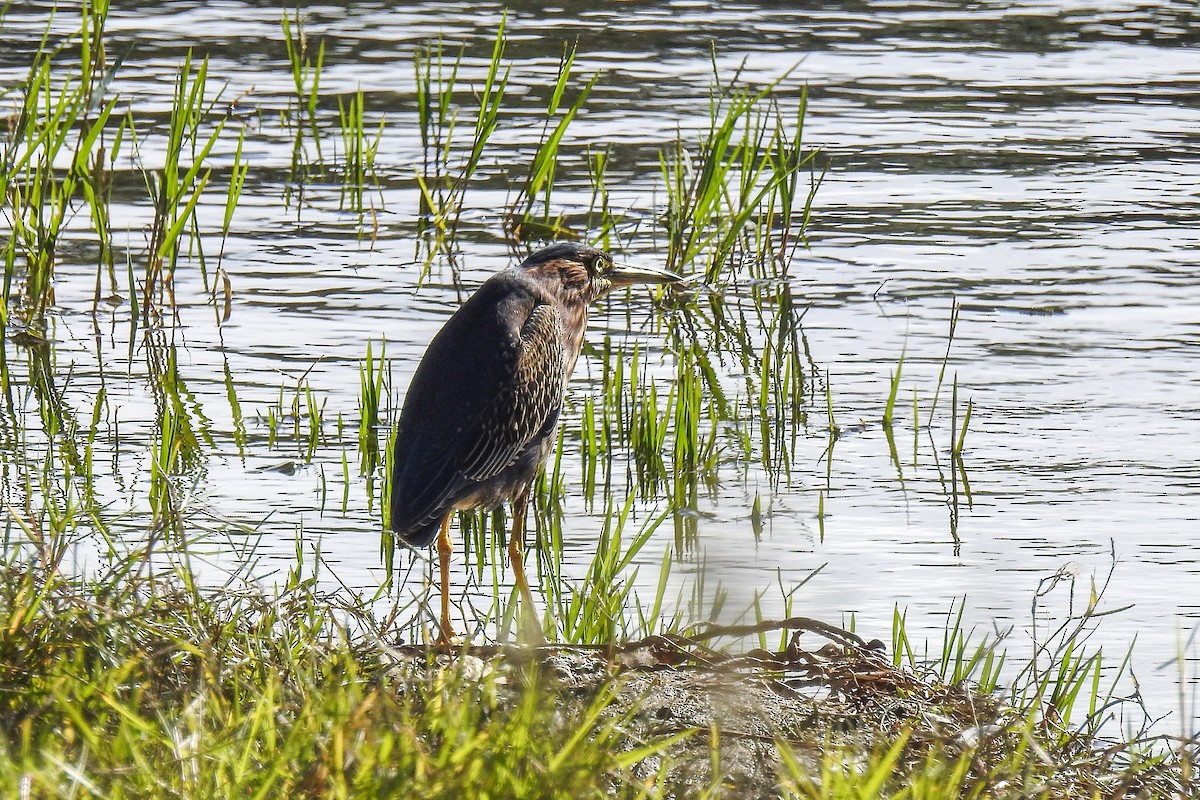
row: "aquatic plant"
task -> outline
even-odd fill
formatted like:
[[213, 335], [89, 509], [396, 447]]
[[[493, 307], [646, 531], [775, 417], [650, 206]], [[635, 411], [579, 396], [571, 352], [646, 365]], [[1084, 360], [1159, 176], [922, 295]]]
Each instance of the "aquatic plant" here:
[[452, 62], [446, 57], [440, 40], [417, 51], [414, 57], [418, 121], [423, 151], [423, 169], [415, 176], [420, 192], [422, 233], [426, 235], [425, 270], [429, 268], [435, 253], [451, 254], [450, 248], [457, 233], [466, 191], [481, 162], [485, 148], [498, 123], [511, 68], [503, 62], [506, 45], [505, 20], [503, 16], [498, 26], [485, 76], [474, 92], [478, 100], [468, 127], [469, 139], [461, 147], [456, 135], [459, 126], [454, 97], [463, 89], [457, 85], [462, 58], [461, 50]]
[[[20, 92], [20, 108], [0, 141], [0, 215], [5, 219], [10, 234], [4, 237], [2, 255], [5, 271], [3, 287], [3, 321], [7, 326], [12, 308], [27, 340], [36, 341], [44, 335], [46, 311], [54, 303], [54, 272], [59, 242], [72, 210], [72, 200], [79, 190], [88, 196], [102, 244], [109, 241], [106, 216], [97, 198], [104, 195], [104, 180], [99, 168], [104, 160], [103, 135], [116, 108], [116, 98], [104, 99], [104, 91], [113, 78], [105, 60], [104, 31], [108, 10], [108, 0], [97, 0], [82, 7], [78, 34], [57, 46], [51, 46], [48, 28]], [[71, 56], [79, 70], [63, 72], [59, 65], [73, 46], [79, 47]], [[19, 274], [22, 278], [14, 288], [13, 281]]]
[[142, 166], [154, 212], [150, 229], [147, 262], [142, 287], [141, 310], [143, 326], [157, 325], [163, 321], [164, 308], [175, 312], [174, 273], [180, 254], [180, 243], [186, 228], [195, 240], [199, 238], [195, 216], [197, 206], [213, 172], [205, 162], [224, 129], [224, 119], [219, 119], [206, 132], [206, 124], [216, 100], [206, 101], [208, 64], [206, 58], [192, 71], [192, 55], [189, 51], [179, 72], [168, 127], [162, 166]]
[[[560, 147], [568, 127], [585, 103], [601, 74], [596, 73], [579, 89], [570, 105], [563, 108], [563, 98], [571, 76], [577, 49], [573, 46], [565, 49], [558, 66], [557, 75], [544, 115], [541, 138], [523, 182], [519, 184], [516, 196], [510, 206], [505, 225], [510, 235], [518, 241], [555, 238], [572, 233], [563, 228], [561, 218], [551, 219], [551, 198]], [[534, 205], [540, 203], [542, 210], [540, 217], [533, 216]]]
[[[311, 174], [320, 174], [326, 166], [321, 147], [322, 139], [318, 123], [318, 106], [320, 95], [320, 85], [325, 59], [325, 40], [318, 42], [315, 55], [311, 52], [298, 7], [290, 19], [286, 10], [281, 19], [282, 32], [294, 87], [295, 116], [300, 117], [295, 121], [291, 162], [291, 176], [285, 200], [290, 200], [293, 187], [299, 189]], [[311, 141], [314, 154], [310, 157], [307, 142]]]
[[796, 211], [798, 175], [814, 166], [815, 152], [802, 150], [802, 123], [807, 97], [802, 93], [791, 132], [784, 123], [772, 94], [786, 77], [786, 73], [764, 88], [724, 88], [715, 79], [710, 95], [709, 126], [694, 152], [681, 133], [674, 148], [660, 155], [660, 167], [667, 198], [663, 222], [667, 237], [667, 268], [686, 271], [702, 257], [699, 267], [707, 283], [716, 283], [729, 268], [745, 262], [753, 274], [760, 277], [786, 270], [795, 241], [803, 235], [819, 180], [812, 181], [803, 212]]
[[[381, 119], [373, 137], [368, 137], [365, 129], [364, 96], [360, 88], [348, 101], [338, 98], [339, 120], [343, 146], [341, 171], [342, 175], [341, 208], [361, 214], [369, 208], [366, 202], [366, 182], [375, 179], [375, 163], [384, 130], [384, 121]], [[370, 208], [375, 209], [374, 199]]]
[[363, 475], [372, 474], [381, 463], [381, 450], [379, 442], [379, 430], [388, 410], [384, 404], [388, 399], [390, 382], [385, 364], [386, 344], [381, 346], [379, 356], [374, 357], [372, 343], [368, 342], [365, 358], [360, 368], [359, 419], [358, 435], [360, 470]]

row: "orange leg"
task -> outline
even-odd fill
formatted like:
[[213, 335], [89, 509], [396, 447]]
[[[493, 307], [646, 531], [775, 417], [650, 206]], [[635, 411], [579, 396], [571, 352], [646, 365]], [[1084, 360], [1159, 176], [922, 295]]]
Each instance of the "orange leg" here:
[[453, 550], [453, 544], [449, 535], [450, 524], [454, 515], [452, 511], [445, 516], [437, 540], [437, 548], [439, 559], [441, 605], [440, 631], [436, 644], [449, 644], [454, 637], [454, 633], [450, 619], [449, 574], [450, 560]]
[[532, 595], [524, 569], [524, 538], [526, 515], [531, 485], [527, 485], [513, 500], [513, 523], [508, 542], [508, 554], [514, 574], [515, 581], [521, 596], [524, 608], [525, 626], [530, 638], [539, 641], [544, 641], [536, 614]]

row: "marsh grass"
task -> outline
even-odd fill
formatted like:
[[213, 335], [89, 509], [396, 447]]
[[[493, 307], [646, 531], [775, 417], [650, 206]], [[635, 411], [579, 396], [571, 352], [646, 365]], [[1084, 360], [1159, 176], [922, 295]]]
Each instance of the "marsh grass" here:
[[[861, 675], [857, 703], [866, 703], [872, 681], [898, 681], [880, 695], [884, 717], [919, 711], [900, 729], [858, 728], [859, 742], [821, 727], [793, 728], [767, 743], [778, 777], [760, 786], [724, 787], [725, 763], [741, 739], [721, 721], [704, 728], [653, 726], [623, 694], [620, 669], [574, 688], [530, 661], [467, 653], [443, 655], [397, 646], [390, 627], [405, 610], [370, 611], [365, 599], [319, 591], [320, 556], [310, 561], [302, 549], [275, 589], [264, 589], [240, 572], [205, 584], [185, 551], [161, 551], [158, 569], [145, 571], [143, 559], [109, 552], [87, 578], [68, 578], [66, 539], [9, 529], [0, 574], [0, 787], [12, 797], [187, 796], [391, 796], [420, 783], [424, 797], [606, 797], [635, 798], [773, 796], [805, 798], [1144, 797], [1190, 796], [1195, 778], [1180, 764], [1194, 755], [1195, 743], [1172, 747], [1166, 738], [1119, 745], [1098, 737], [1097, 724], [1116, 710], [1099, 680], [1098, 656], [1086, 649], [1086, 631], [1104, 613], [1095, 594], [1044, 641], [1040, 659], [1007, 688], [994, 681], [1000, 659], [994, 639], [975, 642], [952, 612], [941, 649], [917, 660], [904, 648], [909, 667], [889, 673], [876, 664]], [[626, 547], [611, 538], [576, 599], [601, 588], [607, 601], [622, 564], [653, 521]], [[651, 602], [629, 597], [648, 618], [664, 605], [662, 589]], [[578, 638], [610, 642], [613, 629], [580, 630]], [[704, 790], [674, 778], [699, 769]], [[1066, 586], [1061, 579], [1043, 586], [1038, 600]], [[1087, 715], [1082, 729], [1068, 725], [1076, 708]], [[893, 641], [906, 641], [899, 614]], [[558, 612], [571, 622], [571, 600]]]
[[[325, 59], [325, 44], [323, 39], [317, 45], [315, 55], [310, 49], [310, 44], [303, 25], [301, 13], [298, 7], [290, 19], [286, 10], [281, 19], [282, 32], [294, 87], [295, 110], [285, 118], [293, 124], [294, 128], [289, 186], [284, 199], [290, 202], [293, 188], [301, 188], [309, 178], [323, 173], [325, 162], [322, 151], [322, 135], [319, 127], [318, 110], [320, 95], [320, 85]], [[309, 140], [314, 153], [309, 153]]]
[[504, 60], [506, 46], [505, 19], [502, 15], [482, 83], [473, 88], [477, 102], [472, 109], [472, 119], [468, 125], [468, 139], [460, 141], [456, 96], [468, 90], [457, 84], [463, 57], [461, 50], [453, 60], [446, 55], [441, 40], [427, 45], [414, 56], [419, 127], [423, 150], [423, 169], [415, 176], [420, 191], [421, 209], [420, 218], [425, 250], [424, 266], [427, 272], [438, 252], [453, 257], [451, 246], [456, 236], [464, 205], [464, 196], [482, 161], [487, 144], [498, 125], [511, 68]]
[[[667, 587], [669, 565], [660, 572], [655, 604], [644, 610], [633, 593], [638, 570], [629, 568], [668, 515], [665, 511], [647, 518], [632, 535], [625, 529], [631, 528], [632, 496], [618, 509], [610, 495], [609, 505], [590, 565], [583, 580], [573, 584], [553, 579], [562, 574], [561, 563], [540, 571], [547, 605], [543, 626], [563, 642], [600, 645], [618, 641], [626, 641], [660, 632], [663, 624], [661, 617], [662, 599]], [[561, 557], [561, 549], [546, 551], [552, 560]], [[635, 607], [640, 612], [636, 617], [628, 612]]]
[[586, 156], [589, 179], [592, 191], [591, 201], [586, 215], [587, 227], [592, 233], [592, 239], [603, 249], [612, 249], [616, 243], [615, 235], [626, 215], [612, 209], [609, 190], [606, 181], [606, 173], [610, 155], [610, 148], [596, 149], [589, 147]]
[[386, 352], [386, 343], [381, 344], [378, 358], [373, 353], [373, 343], [368, 342], [365, 358], [360, 367], [360, 375], [358, 447], [360, 470], [363, 475], [373, 474], [382, 462], [382, 451], [380, 445], [380, 428], [388, 413], [391, 381], [389, 368], [385, 362]]
[[[510, 206], [506, 223], [510, 235], [518, 241], [534, 239], [553, 239], [562, 236], [576, 235], [564, 228], [561, 216], [552, 219], [552, 192], [561, 144], [568, 127], [585, 103], [601, 74], [596, 73], [578, 90], [573, 101], [564, 107], [564, 95], [568, 87], [576, 55], [576, 47], [572, 46], [565, 49], [558, 66], [556, 79], [544, 114], [541, 138], [528, 169], [526, 176]], [[535, 205], [541, 205], [541, 215], [534, 216]]]
[[[73, 212], [72, 201], [78, 191], [87, 191], [103, 240], [107, 241], [106, 219], [94, 200], [105, 191], [92, 167], [102, 162], [104, 149], [101, 137], [116, 107], [115, 99], [104, 100], [101, 93], [112, 77], [106, 73], [104, 34], [108, 3], [101, 0], [85, 4], [80, 15], [80, 28], [73, 40], [52, 48], [48, 29], [21, 91], [22, 102], [0, 149], [0, 206], [10, 232], [4, 239], [3, 259], [5, 266], [4, 292], [5, 322], [9, 319], [8, 310], [15, 306], [16, 318], [27, 336], [37, 340], [44, 335], [46, 311], [54, 302], [54, 271], [58, 242]], [[73, 65], [62, 65], [71, 44], [77, 44], [80, 52], [72, 55]], [[22, 276], [18, 287], [11, 282], [18, 273]]]
[[147, 263], [142, 285], [141, 309], [143, 326], [149, 327], [161, 324], [168, 309], [174, 316], [177, 312], [174, 283], [174, 273], [181, 255], [181, 240], [186, 230], [192, 242], [200, 242], [195, 215], [197, 206], [212, 175], [205, 163], [224, 130], [224, 119], [219, 118], [210, 128], [205, 122], [214, 115], [214, 106], [220, 95], [210, 100], [206, 97], [208, 66], [206, 58], [193, 69], [192, 55], [189, 50], [179, 71], [169, 122], [162, 167], [144, 167], [147, 189], [154, 209], [149, 238]]
[[245, 142], [244, 128], [239, 134], [227, 185], [215, 274], [211, 286], [203, 261], [201, 262], [202, 278], [206, 288], [211, 294], [213, 307], [219, 323], [228, 321], [232, 313], [233, 293], [232, 281], [224, 265], [226, 247], [237, 207], [240, 201], [250, 169], [249, 161], [243, 157], [243, 149]]
[[791, 253], [802, 239], [820, 179], [813, 177], [802, 211], [796, 207], [800, 173], [814, 169], [816, 152], [802, 148], [802, 125], [807, 99], [803, 92], [790, 125], [772, 94], [787, 77], [786, 73], [764, 88], [726, 88], [715, 77], [710, 94], [709, 126], [695, 149], [681, 134], [674, 148], [661, 154], [660, 168], [667, 199], [664, 223], [667, 240], [667, 267], [686, 271], [696, 264], [709, 284], [726, 279], [744, 265], [757, 277], [786, 273]]
[[376, 208], [375, 203], [382, 198], [374, 198], [368, 205], [366, 187], [368, 181], [377, 182], [375, 163], [386, 122], [381, 118], [372, 137], [366, 130], [364, 93], [361, 89], [347, 100], [338, 99], [338, 112], [342, 143], [342, 175], [341, 208], [360, 214]]

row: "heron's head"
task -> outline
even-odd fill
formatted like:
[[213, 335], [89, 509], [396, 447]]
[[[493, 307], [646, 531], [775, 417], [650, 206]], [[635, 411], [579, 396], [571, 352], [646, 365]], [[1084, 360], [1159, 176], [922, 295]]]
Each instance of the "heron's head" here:
[[574, 243], [560, 242], [533, 253], [520, 265], [520, 269], [527, 272], [565, 305], [587, 305], [618, 287], [639, 284], [663, 284], [682, 280], [682, 276], [665, 270], [618, 264], [603, 250]]

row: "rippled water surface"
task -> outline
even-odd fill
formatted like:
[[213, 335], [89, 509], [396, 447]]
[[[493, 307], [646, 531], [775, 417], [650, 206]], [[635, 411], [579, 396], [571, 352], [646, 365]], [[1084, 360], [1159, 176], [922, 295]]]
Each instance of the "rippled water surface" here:
[[[895, 607], [907, 611], [911, 638], [939, 642], [948, 609], [965, 600], [965, 618], [981, 630], [1017, 626], [1008, 646], [1015, 656], [1029, 648], [1031, 609], [1039, 584], [1057, 573], [1075, 577], [1078, 604], [1113, 570], [1101, 608], [1129, 608], [1103, 619], [1091, 641], [1117, 661], [1136, 637], [1133, 666], [1150, 709], [1194, 730], [1200, 533], [1200, 20], [1193, 3], [1047, 2], [750, 4], [579, 2], [548, 10], [527, 2], [509, 5], [510, 103], [466, 208], [458, 243], [461, 286], [469, 288], [512, 261], [500, 220], [513, 164], [528, 158], [564, 40], [579, 41], [576, 74], [605, 73], [567, 137], [554, 202], [570, 212], [590, 205], [586, 150], [611, 147], [607, 181], [613, 207], [631, 209], [612, 247], [627, 261], [661, 262], [666, 245], [650, 210], [662, 203], [659, 151], [707, 125], [711, 76], [762, 86], [787, 73], [776, 93], [789, 105], [809, 88], [805, 137], [827, 169], [815, 201], [808, 248], [797, 251], [787, 278], [800, 307], [815, 399], [780, 482], [726, 441], [718, 483], [679, 513], [696, 521], [697, 539], [675, 576], [681, 584], [703, 572], [709, 592], [722, 584], [735, 611], [761, 595], [765, 615], [783, 614], [780, 592], [824, 568], [793, 597], [794, 611], [887, 639]], [[169, 110], [172, 82], [188, 47], [210, 57], [210, 83], [245, 134], [251, 172], [222, 257], [232, 290], [232, 314], [218, 325], [198, 268], [176, 271], [179, 322], [152, 335], [174, 340], [191, 410], [206, 434], [205, 463], [191, 474], [190, 507], [215, 530], [251, 528], [263, 572], [292, 562], [297, 535], [320, 550], [340, 581], [370, 591], [380, 579], [378, 486], [354, 471], [360, 367], [368, 342], [386, 340], [394, 394], [400, 398], [425, 344], [461, 297], [447, 260], [438, 258], [423, 286], [417, 257], [418, 169], [423, 154], [415, 115], [413, 51], [431, 38], [466, 47], [465, 78], [477, 81], [503, 10], [495, 4], [350, 3], [315, 5], [304, 12], [306, 35], [326, 43], [320, 120], [336, 150], [337, 96], [364, 90], [370, 127], [383, 119], [371, 218], [340, 211], [338, 180], [307, 185], [300, 202], [285, 203], [293, 141], [278, 121], [294, 91], [275, 3], [113, 3], [110, 52], [125, 59], [110, 90], [145, 112]], [[96, 478], [116, 530], [144, 528], [147, 437], [154, 416], [143, 331], [131, 335], [127, 301], [92, 313], [96, 251], [82, 213], [60, 256], [51, 331], [55, 374], [78, 413], [89, 417], [99, 385], [126, 445], [106, 454], [109, 473]], [[567, 573], [577, 577], [589, 563], [604, 509], [580, 500], [578, 419], [585, 397], [601, 395], [602, 361], [592, 352], [576, 370], [566, 419]], [[644, 295], [604, 304], [593, 317], [590, 339], [639, 340], [651, 369], [673, 375], [660, 316]], [[290, 404], [299, 381], [322, 401], [329, 442], [306, 464], [293, 440], [268, 442], [270, 408]], [[0, 34], [0, 87], [22, 81], [50, 6], [15, 3]], [[113, 210], [121, 262], [143, 249], [149, 211], [136, 169], [117, 176]], [[962, 478], [949, 467], [951, 381], [957, 379], [959, 424], [971, 400]], [[663, 549], [675, 543], [668, 522], [639, 557], [642, 593], [653, 592]], [[893, 460], [881, 418], [902, 353]], [[738, 360], [713, 351], [731, 395], [746, 391]], [[249, 438], [239, 454], [225, 370], [235, 385]], [[219, 232], [224, 196], [214, 192], [200, 207], [201, 225]], [[749, 281], [722, 288], [725, 303], [751, 313]], [[1043, 598], [1042, 616], [1068, 613], [1065, 585]], [[643, 497], [634, 508], [639, 520], [663, 510], [663, 501]], [[218, 173], [229, 168], [236, 136], [218, 146]], [[825, 387], [840, 436], [830, 451]], [[756, 496], [765, 514], [760, 537], [749, 522]], [[162, 142], [148, 135], [140, 156], [151, 163]], [[342, 509], [344, 451], [354, 474]], [[10, 342], [7, 358], [21, 371], [27, 356]], [[614, 472], [623, 479], [629, 454], [617, 449]], [[6, 496], [21, 508], [21, 486], [5, 485]], [[947, 335], [954, 303], [960, 312], [952, 343]], [[945, 382], [932, 405], [948, 344]], [[292, 460], [297, 470], [266, 469]]]

